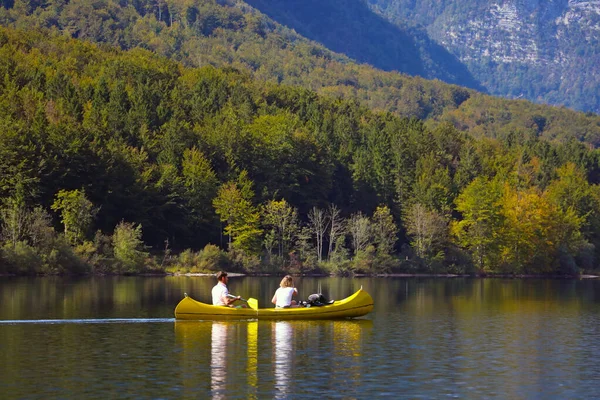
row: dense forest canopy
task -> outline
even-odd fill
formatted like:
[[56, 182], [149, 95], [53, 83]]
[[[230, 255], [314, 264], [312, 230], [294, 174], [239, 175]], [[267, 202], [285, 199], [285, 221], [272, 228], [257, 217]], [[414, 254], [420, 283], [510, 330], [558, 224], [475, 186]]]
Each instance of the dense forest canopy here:
[[[553, 125], [563, 112], [589, 122], [589, 118], [559, 109], [529, 116], [530, 129], [517, 126], [505, 114], [538, 107], [525, 102], [507, 103], [473, 97], [462, 101], [490, 111], [482, 114], [455, 109], [447, 121], [430, 126], [419, 120], [371, 110], [353, 99], [323, 96], [305, 88], [255, 80], [247, 70], [214, 67], [190, 68], [141, 48], [124, 51], [70, 38], [57, 31], [0, 29], [0, 188], [2, 228], [2, 272], [34, 273], [93, 272], [139, 272], [146, 269], [208, 270], [225, 267], [249, 271], [323, 271], [337, 273], [412, 271], [442, 272], [575, 273], [597, 266], [600, 201], [598, 151], [572, 138], [590, 134], [577, 123], [564, 133]], [[473, 136], [456, 128], [458, 121], [472, 121]], [[510, 128], [505, 134], [489, 134], [496, 122]], [[540, 132], [553, 132], [559, 140], [545, 140]]]
[[[208, 66], [230, 67], [247, 72], [256, 79], [267, 82], [302, 86], [323, 95], [354, 99], [374, 110], [390, 112], [403, 117], [413, 117], [426, 121], [433, 129], [438, 123], [449, 122], [475, 136], [483, 135], [498, 138], [516, 134], [524, 135], [532, 134], [558, 141], [582, 140], [596, 147], [600, 144], [600, 116], [593, 114], [586, 114], [524, 102], [508, 101], [484, 95], [466, 88], [393, 72], [385, 72], [364, 64], [358, 64], [346, 56], [332, 51], [277, 23], [245, 2], [236, 0], [154, 1], [116, 2], [112, 0], [39, 2], [5, 0], [0, 5], [0, 24], [22, 29], [49, 28], [75, 38], [119, 47], [123, 49], [144, 48], [192, 67]], [[423, 47], [434, 46], [413, 38], [411, 45], [398, 43], [395, 50], [376, 48], [364, 54], [372, 54], [371, 59], [357, 58], [363, 62], [373, 63], [374, 59], [406, 60], [405, 64], [442, 70], [435, 74], [421, 74], [428, 78], [435, 77], [453, 82], [465, 79], [450, 79], [442, 68], [451, 64], [447, 56], [425, 56]], [[255, 0], [251, 4], [272, 6], [269, 10], [274, 13], [284, 5]], [[371, 34], [360, 18], [353, 30]], [[387, 30], [397, 30], [379, 18], [377, 24], [384, 25]], [[284, 3], [304, 7], [303, 2], [293, 1]], [[364, 15], [369, 21], [378, 17]], [[409, 68], [406, 73], [420, 73]], [[363, 39], [361, 45], [368, 46]]]

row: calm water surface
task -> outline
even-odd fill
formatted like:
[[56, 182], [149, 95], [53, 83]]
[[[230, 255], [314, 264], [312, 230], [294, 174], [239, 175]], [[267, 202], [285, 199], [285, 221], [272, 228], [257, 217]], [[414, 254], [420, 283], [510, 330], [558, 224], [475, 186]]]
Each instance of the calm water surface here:
[[[326, 296], [337, 299], [345, 298], [361, 286], [374, 296], [375, 308], [368, 316], [354, 320], [330, 321], [174, 321], [172, 311], [185, 292], [196, 299], [208, 302], [214, 278], [200, 277], [20, 278], [0, 278], [0, 398], [5, 399], [213, 398], [218, 399], [315, 398], [437, 398], [568, 399], [600, 397], [600, 280], [522, 280], [442, 278], [304, 278], [297, 281], [301, 299], [321, 289]], [[229, 285], [233, 293], [256, 298], [266, 307], [281, 278], [231, 277]]]

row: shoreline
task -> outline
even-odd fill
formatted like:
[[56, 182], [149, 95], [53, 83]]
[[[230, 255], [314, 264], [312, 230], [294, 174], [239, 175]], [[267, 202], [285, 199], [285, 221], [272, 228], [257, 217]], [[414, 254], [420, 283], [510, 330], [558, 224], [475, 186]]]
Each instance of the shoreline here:
[[[515, 279], [538, 279], [542, 278], [551, 279], [593, 279], [600, 278], [600, 275], [587, 274], [567, 276], [568, 275], [546, 275], [524, 274], [512, 275], [514, 274], [499, 274], [495, 275], [487, 274], [434, 274], [412, 273], [391, 273], [389, 274], [356, 274], [349, 276], [343, 276], [324, 274], [290, 274], [295, 277], [342, 277], [361, 278], [368, 277], [385, 278], [389, 277], [396, 278], [492, 278]], [[256, 274], [232, 273], [228, 272], [228, 276], [239, 277], [247, 276], [252, 277], [260, 277], [281, 276], [286, 273]], [[215, 273], [169, 273], [168, 276], [215, 276]]]
[[[295, 277], [330, 277], [363, 278], [367, 277], [378, 278], [476, 278], [480, 279], [485, 278], [518, 279], [595, 279], [600, 278], [600, 275], [591, 274], [589, 273], [578, 275], [547, 275], [525, 274], [438, 274], [416, 273], [403, 273], [369, 274], [335, 275], [319, 273], [309, 274], [290, 274]], [[181, 277], [214, 277], [217, 273], [168, 273], [163, 273], [116, 274], [88, 274], [80, 275], [74, 274], [54, 275], [50, 274], [30, 275], [4, 274], [0, 274], [0, 278], [3, 277], [100, 277], [104, 276], [153, 277], [164, 277], [168, 276]], [[248, 273], [227, 272], [230, 277], [273, 277], [286, 275], [286, 273], [260, 273], [256, 274]]]

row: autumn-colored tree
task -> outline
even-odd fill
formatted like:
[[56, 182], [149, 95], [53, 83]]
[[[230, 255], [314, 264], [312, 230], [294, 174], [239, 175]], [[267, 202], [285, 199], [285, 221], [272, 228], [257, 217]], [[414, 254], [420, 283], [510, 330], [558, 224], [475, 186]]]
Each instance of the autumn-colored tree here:
[[478, 177], [469, 184], [456, 200], [456, 210], [461, 213], [461, 219], [453, 222], [451, 230], [458, 245], [468, 250], [471, 254], [476, 267], [482, 270], [493, 271], [497, 266], [499, 259], [498, 249], [501, 229], [504, 224], [504, 217], [502, 213], [503, 185], [497, 180], [490, 181], [482, 177]]
[[580, 230], [582, 218], [578, 217], [572, 208], [564, 211], [549, 202], [546, 195], [540, 194], [534, 189], [519, 191], [505, 184], [504, 194], [502, 202], [502, 214], [505, 218], [500, 240], [501, 248], [502, 263], [509, 266], [511, 271], [527, 273], [545, 273], [554, 272], [556, 265], [554, 261], [558, 258], [560, 250], [571, 255], [576, 255], [582, 244]]

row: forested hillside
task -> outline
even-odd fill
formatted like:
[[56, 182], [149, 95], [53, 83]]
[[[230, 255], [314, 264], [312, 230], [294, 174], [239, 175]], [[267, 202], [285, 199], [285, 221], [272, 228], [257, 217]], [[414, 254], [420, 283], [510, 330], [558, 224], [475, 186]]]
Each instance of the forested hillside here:
[[[190, 68], [142, 49], [123, 51], [70, 38], [59, 32], [0, 29], [0, 186], [2, 229], [1, 273], [130, 272], [144, 271], [237, 269], [250, 272], [265, 271], [364, 273], [403, 271], [443, 272], [574, 273], [597, 266], [600, 202], [598, 152], [576, 140], [553, 142], [512, 129], [504, 137], [470, 136], [446, 122], [430, 127], [418, 120], [370, 110], [355, 101], [318, 95], [307, 89], [254, 80], [251, 74], [231, 68]], [[490, 115], [467, 115], [480, 130], [487, 128], [479, 119], [495, 117]], [[531, 115], [531, 121], [543, 131], [550, 121]], [[528, 108], [530, 103], [512, 103], [515, 108]]]
[[[247, 72], [260, 81], [304, 86], [323, 95], [354, 99], [374, 110], [389, 111], [396, 115], [423, 119], [431, 127], [447, 121], [475, 136], [504, 137], [533, 135], [559, 141], [582, 140], [596, 146], [600, 143], [600, 117], [524, 102], [504, 101], [461, 87], [391, 72], [385, 72], [353, 61], [349, 58], [308, 40], [257, 11], [244, 2], [231, 0], [218, 2], [214, 0], [181, 1], [117, 3], [111, 0], [56, 2], [47, 3], [4, 0], [0, 9], [0, 24], [27, 29], [38, 27], [50, 28], [76, 38], [128, 49], [142, 47], [193, 67], [209, 65], [234, 68]], [[434, 69], [424, 76], [456, 81], [468, 79], [464, 70], [452, 78], [450, 71], [460, 71], [450, 56], [416, 32], [402, 31], [357, 5], [344, 10], [350, 16], [363, 15], [336, 36], [315, 38], [341, 51], [347, 51], [359, 61], [376, 64], [376, 60], [404, 63], [411, 74]], [[295, 5], [313, 4], [318, 11], [316, 2], [278, 2], [271, 11]], [[287, 17], [309, 21], [307, 10]], [[361, 44], [360, 51], [352, 51], [341, 44], [349, 45], [354, 42]], [[321, 22], [337, 33], [330, 16]], [[335, 7], [327, 2], [320, 2], [321, 6], [334, 11]], [[406, 41], [388, 39], [397, 32]], [[314, 21], [327, 17], [315, 12]], [[385, 36], [373, 30], [376, 26], [385, 31]], [[267, 1], [254, 0], [253, 4], [259, 6]], [[332, 15], [343, 17], [342, 9]], [[344, 40], [342, 34], [353, 34]]]
[[[22, 3], [18, 0], [9, 7], [0, 8], [0, 24], [19, 28], [39, 27], [55, 28], [75, 38], [113, 45], [126, 49], [141, 47], [182, 62], [188, 66], [229, 66], [250, 71], [257, 78], [265, 81], [303, 86], [327, 94], [357, 98], [374, 108], [394, 111], [403, 115], [424, 118], [440, 115], [445, 108], [454, 108], [470, 95], [465, 89], [412, 78], [402, 75], [382, 72], [353, 62], [347, 57], [308, 40], [253, 9], [242, 1], [199, 0], [194, 2], [165, 2], [141, 1], [125, 5], [109, 0], [91, 3], [87, 0], [81, 0], [64, 3]], [[420, 61], [407, 59], [406, 63], [418, 63]]]
[[388, 71], [397, 71], [413, 76], [419, 76], [429, 79], [435, 79], [483, 91], [486, 90], [472, 76], [468, 70], [456, 57], [427, 37], [426, 32], [414, 28], [406, 29], [399, 25], [395, 25], [373, 12], [361, 1], [350, 1], [341, 6], [339, 2], [328, 0], [296, 0], [286, 1], [264, 0], [248, 0], [247, 2], [282, 25], [292, 28], [302, 35], [324, 45], [329, 49], [348, 56], [354, 60]]

